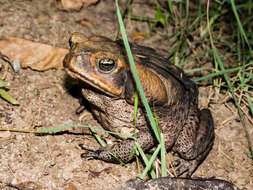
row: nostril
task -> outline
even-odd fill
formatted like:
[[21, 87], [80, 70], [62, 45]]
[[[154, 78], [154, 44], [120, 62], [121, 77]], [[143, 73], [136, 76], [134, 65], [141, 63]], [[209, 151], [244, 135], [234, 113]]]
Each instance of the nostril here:
[[71, 55], [69, 52], [68, 54], [66, 54], [63, 60], [63, 65], [65, 68], [68, 67], [69, 63], [70, 63]]
[[71, 41], [69, 41], [70, 51], [72, 51], [76, 48], [76, 44]]

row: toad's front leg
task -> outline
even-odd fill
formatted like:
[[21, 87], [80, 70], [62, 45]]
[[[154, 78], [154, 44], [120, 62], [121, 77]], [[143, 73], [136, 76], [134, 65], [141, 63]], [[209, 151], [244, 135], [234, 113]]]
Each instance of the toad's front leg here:
[[[83, 158], [88, 157], [92, 157], [98, 159], [109, 162], [117, 163], [121, 162], [126, 163], [130, 161], [134, 158], [135, 152], [135, 144], [134, 140], [127, 139], [120, 142], [104, 149], [93, 150], [84, 146], [85, 145], [80, 145], [83, 149], [92, 151], [92, 153], [85, 153], [81, 154], [82, 159]], [[152, 134], [148, 132], [138, 132], [136, 135], [136, 141], [141, 147], [144, 151], [147, 150], [151, 149], [156, 143], [156, 142]]]

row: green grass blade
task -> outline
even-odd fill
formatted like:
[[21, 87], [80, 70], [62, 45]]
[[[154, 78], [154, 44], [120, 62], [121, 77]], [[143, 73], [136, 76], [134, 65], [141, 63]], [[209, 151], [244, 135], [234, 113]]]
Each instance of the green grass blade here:
[[238, 28], [237, 31], [237, 52], [238, 62], [241, 66], [240, 62], [241, 64], [241, 43], [240, 32]]
[[250, 96], [248, 92], [246, 92], [247, 99], [250, 109], [251, 114], [253, 117], [253, 104], [250, 98]]
[[151, 168], [155, 159], [160, 151], [161, 147], [161, 144], [159, 144], [157, 148], [151, 157], [148, 163], [140, 177], [141, 179], [145, 179], [144, 178], [147, 174], [147, 173]]
[[165, 146], [164, 137], [162, 133], [161, 134], [161, 175], [162, 177], [166, 177], [167, 175], [166, 159], [166, 150]]
[[156, 23], [161, 23], [164, 27], [165, 23], [165, 20], [162, 14], [162, 12], [160, 6], [157, 6], [156, 15], [155, 19], [156, 17]]
[[10, 103], [14, 105], [19, 105], [19, 102], [17, 100], [7, 93], [8, 92], [3, 89], [0, 89], [0, 97], [4, 99]]
[[102, 147], [106, 147], [106, 143], [101, 139], [99, 135], [98, 136], [94, 128], [89, 127], [90, 130], [92, 134], [96, 139], [98, 142]]
[[156, 123], [146, 98], [141, 84], [139, 78], [139, 77], [136, 71], [136, 67], [135, 66], [133, 57], [131, 52], [126, 33], [121, 15], [118, 3], [118, 0], [115, 0], [116, 4], [116, 8], [118, 19], [118, 20], [120, 27], [124, 44], [125, 47], [127, 52], [128, 57], [130, 64], [130, 68], [136, 83], [137, 87], [137, 89], [141, 98], [143, 104], [146, 110], [149, 121], [156, 137], [159, 143], [160, 141], [160, 136], [157, 130], [156, 129]]
[[[207, 75], [200, 77], [194, 80], [196, 82], [198, 82], [204, 80], [208, 78], [212, 78], [217, 77], [217, 76], [226, 74], [232, 72], [238, 71], [242, 69], [242, 66], [238, 67], [229, 69], [225, 69], [214, 73], [211, 73]], [[245, 67], [252, 65], [253, 65], [253, 62], [251, 62], [247, 64], [246, 63]]]
[[171, 17], [173, 18], [173, 21], [175, 19], [175, 15], [174, 10], [172, 4], [172, 0], [167, 0], [168, 5]]
[[185, 7], [186, 11], [185, 9], [186, 14], [185, 18], [186, 22], [185, 20], [185, 26], [184, 26], [186, 31], [187, 27], [188, 29], [189, 17], [189, 0], [186, 0], [186, 9]]
[[156, 23], [156, 19], [155, 18], [151, 18], [146, 16], [139, 16], [131, 14], [132, 15], [126, 15], [126, 17], [131, 19], [132, 20], [140, 21], [141, 22]]
[[6, 87], [10, 84], [8, 82], [1, 80], [0, 81], [0, 88], [5, 87]]
[[[135, 96], [134, 103], [134, 139], [136, 145], [136, 126], [137, 118], [138, 104], [138, 94], [136, 90], [135, 93], [134, 98]], [[138, 157], [136, 153], [136, 159], [138, 163]], [[135, 149], [137, 148], [134, 148], [135, 153], [136, 152]]]
[[134, 141], [134, 138], [130, 136], [123, 134], [118, 133], [106, 130], [98, 128], [88, 125], [66, 125], [68, 126], [63, 126], [47, 129], [43, 129], [31, 132], [33, 133], [40, 134], [46, 133], [50, 133], [64, 130], [71, 128], [78, 128], [76, 127], [87, 128], [92, 129], [97, 131], [101, 131], [114, 135], [120, 136], [126, 138], [133, 139]]
[[[141, 156], [146, 166], [147, 166], [149, 162], [144, 152], [141, 147], [137, 142], [136, 145], [137, 149]], [[156, 178], [156, 174], [153, 168], [151, 168], [150, 174], [152, 178], [152, 179]]]
[[253, 56], [253, 52], [252, 51], [251, 46], [248, 39], [246, 34], [241, 23], [237, 10], [234, 0], [230, 0], [233, 12], [237, 21], [240, 31], [245, 41], [246, 42], [249, 49], [249, 52], [251, 56]]
[[138, 94], [136, 91], [135, 93], [134, 108], [134, 137], [136, 140], [136, 126], [137, 118], [138, 104]]

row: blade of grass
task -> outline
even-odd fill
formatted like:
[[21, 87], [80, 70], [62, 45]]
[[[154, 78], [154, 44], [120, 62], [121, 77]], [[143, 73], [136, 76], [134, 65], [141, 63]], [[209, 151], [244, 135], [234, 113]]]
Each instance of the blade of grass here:
[[134, 137], [136, 142], [136, 127], [137, 117], [138, 103], [138, 94], [136, 91], [135, 93], [134, 108]]
[[246, 92], [247, 99], [250, 109], [251, 114], [253, 117], [253, 104], [250, 98], [250, 96], [248, 92]]
[[[141, 100], [144, 106], [147, 113], [148, 118], [155, 135], [159, 143], [160, 141], [160, 134], [157, 127], [156, 122], [153, 116], [149, 105], [146, 98], [141, 84], [139, 78], [137, 71], [136, 73], [136, 68], [134, 62], [134, 61], [130, 48], [127, 37], [123, 22], [118, 4], [118, 0], [115, 0], [117, 12], [118, 20], [120, 27], [124, 45], [127, 53], [130, 65], [130, 69], [134, 78], [135, 82], [136, 82], [137, 90], [141, 98]], [[158, 152], [159, 153], [161, 145], [160, 144], [152, 156], [148, 164], [140, 177], [141, 178], [143, 179], [147, 174], [148, 171], [150, 171], [151, 167], [153, 164], [154, 160], [157, 156]], [[140, 152], [144, 152], [140, 149], [139, 150]], [[155, 175], [153, 174], [151, 173], [151, 175]]]
[[185, 18], [186, 20], [184, 25], [184, 29], [185, 31], [188, 27], [189, 19], [189, 0], [186, 0], [186, 5], [185, 10], [186, 8], [185, 12], [186, 12]]
[[160, 136], [157, 130], [156, 129], [156, 125], [155, 120], [153, 116], [150, 108], [144, 93], [142, 86], [140, 82], [139, 77], [136, 71], [136, 67], [135, 66], [133, 57], [131, 52], [126, 33], [121, 15], [118, 3], [118, 0], [115, 0], [116, 5], [116, 9], [118, 18], [118, 20], [120, 27], [124, 45], [126, 49], [128, 57], [130, 64], [130, 68], [136, 83], [138, 92], [141, 98], [143, 104], [147, 113], [148, 119], [150, 123], [155, 135], [159, 143], [160, 141]]
[[165, 20], [160, 7], [161, 6], [157, 5], [156, 14], [156, 18], [155, 16], [156, 20], [156, 23], [161, 23], [164, 27], [165, 23]]
[[243, 37], [243, 38], [247, 44], [247, 47], [248, 45], [250, 55], [253, 56], [253, 54], [250, 43], [249, 42], [246, 34], [241, 23], [239, 16], [237, 12], [237, 10], [234, 0], [230, 0], [230, 1], [232, 8], [234, 14], [238, 24], [238, 26], [240, 30], [241, 34]]
[[97, 135], [96, 131], [94, 130], [96, 129], [94, 129], [90, 127], [89, 126], [89, 130], [93, 133], [91, 134], [95, 137], [98, 142], [102, 147], [106, 147], [106, 143], [101, 139], [99, 135]]
[[14, 129], [0, 128], [0, 131], [7, 131], [11, 132], [24, 133], [36, 133], [36, 131], [25, 130], [21, 129]]
[[161, 175], [162, 177], [166, 177], [167, 175], [166, 159], [166, 151], [164, 139], [163, 133], [161, 133]]
[[49, 133], [53, 132], [60, 131], [71, 128], [76, 128], [78, 127], [87, 128], [99, 131], [99, 130], [107, 133], [123, 137], [125, 138], [134, 139], [133, 137], [126, 135], [110, 131], [98, 128], [88, 125], [66, 125], [68, 126], [63, 126], [47, 129], [43, 129], [31, 132], [34, 133], [41, 134], [45, 133]]
[[[136, 144], [137, 150], [138, 150], [146, 166], [147, 166], [149, 161], [148, 160], [144, 152], [141, 147], [137, 142]], [[156, 178], [156, 174], [153, 168], [152, 168], [150, 172], [150, 174], [152, 178], [152, 179]]]
[[118, 161], [120, 165], [125, 166], [127, 164], [125, 163], [115, 155], [113, 153], [109, 152], [111, 156], [113, 156], [115, 159], [116, 160]]
[[41, 129], [36, 131], [30, 130], [14, 129], [0, 128], [0, 131], [4, 131], [17, 132], [26, 133], [43, 134], [48, 134], [53, 133], [58, 131], [62, 131], [71, 128], [80, 128], [78, 127], [84, 128], [88, 128], [94, 130], [101, 131], [114, 135], [120, 136], [125, 138], [132, 139], [134, 140], [135, 139], [131, 136], [126, 135], [110, 131], [98, 128], [88, 125], [66, 125], [68, 126], [63, 126], [47, 129]]
[[191, 69], [185, 69], [184, 72], [186, 73], [190, 73], [202, 71], [208, 71], [213, 69], [211, 68], [193, 68]]
[[198, 5], [199, 5], [198, 8], [197, 17], [193, 23], [195, 23], [193, 26], [194, 29], [198, 29], [200, 25], [202, 18], [202, 10], [201, 12], [202, 8], [202, 0], [199, 0]]
[[140, 177], [141, 179], [145, 179], [144, 178], [147, 174], [147, 173], [151, 168], [155, 159], [157, 156], [161, 148], [161, 144], [159, 144], [157, 148], [151, 157], [143, 172]]
[[241, 43], [240, 32], [237, 28], [237, 48], [238, 62], [240, 65], [241, 61]]
[[3, 89], [0, 89], [0, 97], [4, 99], [10, 103], [14, 105], [19, 105], [19, 102], [17, 100], [7, 93], [8, 92]]
[[132, 4], [133, 0], [127, 0], [125, 4], [122, 16], [124, 19], [125, 17], [128, 13], [128, 12], [130, 9], [130, 5]]
[[0, 81], [0, 88], [8, 86], [10, 84], [8, 82], [1, 80]]
[[[225, 69], [224, 67], [224, 70], [217, 72], [206, 75], [198, 78], [193, 81], [198, 82], [204, 80], [208, 78], [212, 78], [217, 76], [226, 74], [230, 72], [233, 72], [238, 71], [242, 69], [242, 66], [238, 67], [229, 69]], [[252, 65], [253, 65], [253, 62], [251, 62], [247, 64], [246, 63], [245, 67]]]
[[156, 19], [145, 16], [130, 15], [127, 15], [126, 17], [131, 19], [132, 20], [140, 21], [141, 22], [156, 23]]
[[[138, 94], [136, 90], [134, 96], [135, 96], [134, 103], [134, 139], [136, 145], [136, 125], [137, 119], [138, 103]], [[139, 166], [138, 157], [137, 153], [139, 152], [136, 151], [136, 147], [134, 147], [134, 151], [132, 152], [131, 150], [131, 152], [134, 156], [135, 151], [136, 152], [135, 156], [136, 155], [137, 166]]]
[[153, 105], [153, 111], [154, 117], [156, 124], [156, 128], [159, 134], [160, 134], [160, 131], [158, 125], [158, 120], [157, 113], [155, 109], [155, 105]]
[[172, 6], [172, 0], [167, 0], [168, 5], [170, 14], [173, 20], [175, 19], [175, 15], [174, 10]]

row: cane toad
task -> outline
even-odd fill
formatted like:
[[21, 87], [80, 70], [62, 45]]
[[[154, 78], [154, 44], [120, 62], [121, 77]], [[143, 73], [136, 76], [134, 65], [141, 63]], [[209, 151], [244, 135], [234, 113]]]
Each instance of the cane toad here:
[[[208, 109], [198, 110], [198, 89], [195, 83], [186, 77], [182, 70], [157, 54], [154, 49], [137, 45], [130, 44], [141, 83], [150, 106], [155, 109], [158, 121], [159, 129], [164, 135], [166, 148], [178, 154], [180, 158], [181, 162], [179, 173], [187, 172], [190, 176], [206, 156], [212, 147], [214, 139], [214, 129], [212, 116]], [[136, 90], [136, 86], [130, 70], [128, 60], [123, 44], [121, 40], [113, 41], [105, 37], [95, 36], [87, 38], [80, 33], [73, 33], [70, 39], [70, 50], [64, 60], [64, 66], [70, 76], [79, 79], [89, 87], [81, 89], [84, 97], [90, 104], [94, 116], [101, 124], [106, 129], [115, 132], [120, 132], [124, 128], [128, 128], [133, 129], [134, 119], [134, 95]], [[86, 157], [90, 156], [99, 159], [110, 162], [118, 162], [118, 160], [125, 162], [129, 162], [130, 154], [135, 144], [133, 140], [125, 139], [118, 143], [104, 149], [100, 149], [91, 153], [84, 153], [81, 157]], [[140, 105], [137, 112], [137, 121], [136, 126], [138, 130], [136, 136], [136, 140], [141, 146], [143, 150], [149, 150], [157, 144], [149, 123], [147, 120], [144, 108]]]

